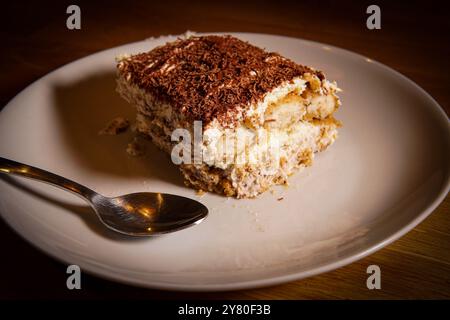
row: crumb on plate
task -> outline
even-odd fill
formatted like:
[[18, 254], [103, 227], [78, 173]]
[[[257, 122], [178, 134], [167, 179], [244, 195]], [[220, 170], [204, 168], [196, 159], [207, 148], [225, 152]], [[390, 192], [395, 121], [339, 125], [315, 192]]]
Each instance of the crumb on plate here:
[[116, 135], [124, 132], [129, 128], [130, 124], [129, 120], [123, 117], [116, 117], [107, 124], [103, 129], [99, 131], [99, 135]]
[[145, 148], [142, 142], [141, 142], [135, 137], [127, 146], [126, 151], [130, 156], [137, 157], [141, 156], [145, 154]]

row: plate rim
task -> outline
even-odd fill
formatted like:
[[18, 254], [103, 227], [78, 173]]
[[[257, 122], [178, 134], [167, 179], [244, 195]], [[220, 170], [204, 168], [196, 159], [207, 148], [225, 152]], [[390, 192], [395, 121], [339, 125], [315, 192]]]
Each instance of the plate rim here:
[[[338, 269], [368, 256], [392, 243], [402, 237], [413, 229], [429, 216], [442, 202], [450, 191], [450, 162], [445, 170], [446, 176], [440, 189], [426, 206], [414, 219], [375, 244], [365, 249], [356, 252], [340, 260], [324, 264], [311, 269], [282, 275], [253, 280], [234, 282], [223, 284], [184, 284], [160, 283], [153, 281], [138, 281], [120, 274], [112, 275], [107, 271], [79, 263], [80, 268], [85, 272], [107, 280], [152, 289], [189, 292], [212, 292], [251, 289], [265, 287], [300, 280]], [[325, 46], [335, 51], [341, 52], [356, 58], [365, 60], [370, 59], [370, 63], [374, 64], [411, 85], [423, 95], [433, 107], [429, 109], [438, 114], [437, 121], [442, 122], [442, 128], [448, 132], [446, 142], [450, 147], [450, 122], [446, 113], [437, 101], [426, 91], [411, 79], [392, 68], [378, 61], [356, 52], [336, 46], [316, 41], [300, 38], [282, 35], [266, 33], [236, 32], [196, 32], [192, 35], [221, 35], [228, 34], [236, 36], [267, 36], [284, 38], [291, 41], [299, 41], [316, 46]], [[56, 68], [26, 86], [21, 90], [3, 106], [0, 113], [7, 109], [20, 94], [36, 84], [62, 69], [85, 59], [124, 47], [141, 44], [157, 40], [168, 40], [172, 37], [178, 37], [182, 35], [163, 35], [121, 45], [97, 51]], [[62, 257], [58, 256], [52, 252], [33, 243], [8, 222], [5, 215], [0, 211], [3, 220], [12, 230], [33, 247], [59, 262], [73, 264]], [[447, 118], [446, 127], [443, 121]]]

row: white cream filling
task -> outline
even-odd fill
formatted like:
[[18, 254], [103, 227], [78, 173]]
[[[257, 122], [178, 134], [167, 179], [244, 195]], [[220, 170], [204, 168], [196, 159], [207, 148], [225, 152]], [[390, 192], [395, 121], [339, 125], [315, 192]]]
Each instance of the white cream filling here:
[[262, 127], [255, 130], [240, 126], [236, 130], [230, 129], [226, 129], [222, 131], [216, 128], [207, 129], [203, 134], [204, 142], [202, 145], [203, 159], [208, 165], [217, 167], [222, 169], [226, 169], [231, 166], [255, 165], [258, 166], [265, 164], [264, 167], [269, 168], [274, 171], [279, 170], [280, 159], [292, 157], [299, 150], [311, 149], [313, 152], [317, 150], [317, 140], [320, 134], [321, 129], [319, 125], [315, 125], [305, 121], [301, 121], [290, 126], [289, 130], [275, 129], [266, 129]]
[[[287, 82], [268, 93], [262, 101], [246, 111], [246, 119], [249, 119], [256, 129], [252, 129], [242, 122], [235, 128], [223, 128], [218, 121], [210, 122], [203, 132], [203, 143], [201, 147], [203, 152], [203, 159], [208, 165], [226, 169], [232, 165], [256, 165], [269, 162], [273, 163], [273, 170], [278, 170], [279, 159], [290, 157], [294, 152], [293, 150], [300, 148], [305, 149], [309, 148], [315, 151], [316, 139], [320, 131], [319, 127], [305, 121], [291, 121], [296, 113], [296, 119], [301, 118], [306, 112], [306, 106], [303, 110], [297, 101], [288, 101], [278, 106], [270, 114], [269, 119], [265, 119], [267, 109], [271, 105], [281, 100], [293, 91], [300, 96], [306, 88], [307, 81], [302, 78], [296, 78], [291, 82]], [[311, 103], [310, 108], [316, 108], [313, 104], [319, 104], [330, 103], [330, 108], [335, 108], [335, 103], [331, 97], [330, 101], [315, 100]], [[289, 124], [279, 129], [279, 123]], [[316, 106], [319, 108], [324, 106]]]

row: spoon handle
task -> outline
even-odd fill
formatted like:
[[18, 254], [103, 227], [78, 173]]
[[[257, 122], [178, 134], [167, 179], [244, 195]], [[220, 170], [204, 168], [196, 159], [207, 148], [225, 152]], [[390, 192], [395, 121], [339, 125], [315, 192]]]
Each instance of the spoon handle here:
[[70, 180], [60, 176], [44, 170], [8, 159], [0, 157], [0, 173], [12, 174], [29, 178], [50, 184], [61, 188], [76, 194], [90, 201], [97, 194], [94, 191], [82, 185]]

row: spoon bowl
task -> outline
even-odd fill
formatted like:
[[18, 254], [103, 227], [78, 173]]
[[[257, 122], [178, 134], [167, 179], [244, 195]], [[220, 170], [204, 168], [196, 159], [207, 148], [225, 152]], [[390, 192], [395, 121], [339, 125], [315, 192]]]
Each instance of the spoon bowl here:
[[197, 201], [184, 197], [170, 194], [142, 192], [129, 194], [112, 198], [105, 197], [100, 195], [92, 199], [92, 206], [100, 219], [107, 227], [115, 231], [129, 235], [138, 236], [144, 236], [162, 234], [177, 231], [199, 223], [207, 216], [208, 210], [204, 205]]

